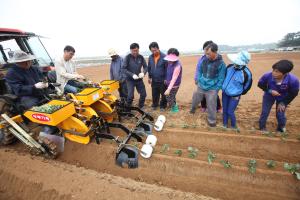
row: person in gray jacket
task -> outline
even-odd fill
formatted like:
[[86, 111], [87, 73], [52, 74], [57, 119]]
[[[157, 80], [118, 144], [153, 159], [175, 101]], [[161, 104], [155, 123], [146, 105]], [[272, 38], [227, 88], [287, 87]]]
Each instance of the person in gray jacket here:
[[147, 65], [145, 60], [143, 56], [139, 54], [139, 45], [136, 43], [132, 43], [130, 46], [130, 51], [132, 52], [125, 57], [124, 65], [124, 71], [126, 75], [126, 80], [128, 92], [127, 103], [130, 107], [131, 106], [133, 101], [134, 95], [134, 88], [136, 88], [138, 93], [140, 94], [140, 97], [138, 106], [139, 108], [143, 108], [145, 103], [146, 95], [145, 85], [144, 84], [143, 79], [147, 72]]
[[112, 60], [111, 59], [110, 70], [110, 79], [119, 81], [119, 90], [118, 88], [120, 98], [125, 98], [123, 99], [127, 100], [127, 87], [125, 79], [126, 79], [124, 72], [123, 65], [123, 58], [120, 56], [118, 54], [114, 49], [109, 49], [108, 53]]

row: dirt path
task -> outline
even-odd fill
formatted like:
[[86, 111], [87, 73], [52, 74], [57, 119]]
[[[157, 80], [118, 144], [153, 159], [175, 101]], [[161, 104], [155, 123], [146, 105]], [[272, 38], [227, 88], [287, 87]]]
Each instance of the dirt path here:
[[211, 198], [189, 193], [185, 193], [164, 187], [137, 182], [133, 180], [102, 173], [68, 164], [55, 161], [44, 160], [43, 158], [31, 156], [27, 154], [21, 154], [9, 149], [0, 149], [0, 156], [1, 160], [0, 171], [0, 199], [11, 200], [72, 200], [70, 199], [91, 200], [95, 199], [108, 200], [130, 199], [134, 200], [147, 199], [163, 200], [168, 199], [180, 200], [181, 199], [202, 200], [213, 200]]

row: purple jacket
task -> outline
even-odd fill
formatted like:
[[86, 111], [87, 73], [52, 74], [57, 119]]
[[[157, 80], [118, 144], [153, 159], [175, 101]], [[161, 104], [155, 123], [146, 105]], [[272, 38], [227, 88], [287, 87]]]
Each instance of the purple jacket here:
[[270, 90], [274, 90], [280, 93], [281, 95], [277, 97], [273, 97], [277, 102], [281, 102], [287, 105], [298, 95], [299, 89], [299, 80], [295, 75], [288, 73], [284, 78], [281, 84], [277, 85], [275, 80], [272, 75], [272, 72], [268, 72], [261, 77], [258, 83], [258, 87], [265, 91], [265, 95], [269, 95], [272, 96]]
[[169, 86], [170, 82], [171, 82], [174, 70], [177, 65], [179, 65], [181, 69], [180, 72], [179, 76], [178, 77], [173, 86], [173, 87], [178, 86], [181, 84], [182, 74], [182, 66], [180, 62], [181, 61], [178, 61], [171, 64], [168, 64], [167, 70], [166, 77], [167, 86]]
[[195, 73], [194, 78], [195, 81], [198, 81], [199, 77], [200, 67], [202, 62], [205, 57], [205, 55], [204, 55], [199, 58], [201, 59], [199, 59], [197, 64]]

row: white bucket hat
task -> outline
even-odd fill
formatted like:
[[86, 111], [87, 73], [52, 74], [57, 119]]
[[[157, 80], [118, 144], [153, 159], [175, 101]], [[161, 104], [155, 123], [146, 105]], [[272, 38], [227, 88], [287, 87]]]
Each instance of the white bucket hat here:
[[14, 50], [13, 57], [7, 61], [10, 63], [18, 63], [32, 60], [36, 59], [36, 57], [32, 55], [28, 54], [21, 50], [16, 50], [15, 52]]
[[118, 54], [115, 49], [112, 49], [112, 48], [108, 50], [108, 53], [110, 57], [118, 55]]
[[235, 63], [234, 64], [242, 66], [242, 65], [246, 65], [250, 62], [251, 56], [249, 52], [247, 51], [242, 51], [236, 54], [227, 54], [227, 56], [231, 62]]

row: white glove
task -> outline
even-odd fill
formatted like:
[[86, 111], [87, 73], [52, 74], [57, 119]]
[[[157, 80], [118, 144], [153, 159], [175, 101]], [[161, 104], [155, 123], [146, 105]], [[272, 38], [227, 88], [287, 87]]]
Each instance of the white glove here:
[[43, 89], [48, 87], [48, 83], [40, 82], [37, 83], [33, 86], [38, 89]]
[[139, 78], [143, 79], [142, 78], [144, 77], [144, 73], [139, 73]]
[[81, 75], [77, 74], [76, 78], [79, 79], [85, 79], [85, 77]]
[[135, 80], [139, 79], [139, 77], [135, 74], [131, 77]]

